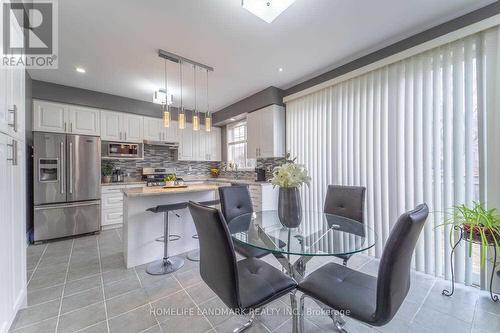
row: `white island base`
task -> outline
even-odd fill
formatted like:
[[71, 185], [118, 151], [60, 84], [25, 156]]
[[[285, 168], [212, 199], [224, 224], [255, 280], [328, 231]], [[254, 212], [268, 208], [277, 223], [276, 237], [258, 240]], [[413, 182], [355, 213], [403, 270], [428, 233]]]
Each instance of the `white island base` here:
[[[214, 200], [218, 198], [217, 185], [195, 184], [183, 189], [144, 188], [128, 189], [124, 190], [123, 240], [125, 263], [128, 268], [144, 264], [163, 258], [163, 243], [154, 240], [164, 235], [164, 218], [163, 213], [153, 213], [145, 210], [159, 205], [171, 204], [192, 201], [198, 202]], [[195, 225], [187, 208], [174, 212], [181, 216], [179, 218], [173, 212], [169, 213], [169, 234], [181, 235], [181, 239], [174, 241], [170, 241], [168, 246], [169, 256], [173, 256], [200, 248], [197, 240], [192, 237], [196, 232]]]

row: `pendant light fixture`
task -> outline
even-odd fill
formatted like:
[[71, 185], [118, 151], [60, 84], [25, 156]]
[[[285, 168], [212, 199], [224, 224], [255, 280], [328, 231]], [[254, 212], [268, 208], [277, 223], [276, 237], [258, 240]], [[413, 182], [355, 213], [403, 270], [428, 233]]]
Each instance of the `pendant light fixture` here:
[[168, 100], [169, 102], [169, 98], [168, 96], [169, 92], [168, 87], [168, 81], [167, 64], [167, 60], [164, 60], [165, 68], [165, 73], [164, 77], [165, 79], [165, 84], [164, 89], [165, 87], [165, 93], [166, 97], [165, 102], [162, 106], [163, 106], [163, 125], [166, 129], [170, 127], [171, 119], [171, 115]]
[[210, 132], [212, 127], [212, 118], [209, 107], [209, 88], [208, 81], [209, 71], [207, 68], [206, 73], [206, 98], [207, 108], [205, 116], [205, 130], [208, 132]]
[[196, 76], [196, 72], [197, 68], [196, 65], [193, 65], [194, 81], [194, 107], [192, 121], [192, 128], [194, 131], [198, 131], [200, 127], [200, 123], [199, 112], [197, 108], [197, 93]]
[[180, 78], [180, 107], [178, 115], [178, 128], [181, 129], [185, 129], [186, 123], [185, 112], [183, 104], [183, 83], [182, 60], [179, 60]]

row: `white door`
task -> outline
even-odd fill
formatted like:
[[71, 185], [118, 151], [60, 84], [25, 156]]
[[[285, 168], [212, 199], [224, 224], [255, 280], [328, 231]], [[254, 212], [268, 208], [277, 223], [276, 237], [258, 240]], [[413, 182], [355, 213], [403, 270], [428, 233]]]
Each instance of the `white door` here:
[[12, 125], [13, 126], [9, 126], [9, 134], [23, 141], [25, 134], [25, 88], [25, 72], [24, 67], [16, 67], [11, 70], [11, 101], [9, 107], [12, 111], [9, 115], [9, 120]]
[[163, 130], [162, 123], [161, 119], [156, 118], [144, 117], [144, 131], [143, 129], [144, 140], [158, 141], [162, 141], [163, 139]]
[[[8, 133], [8, 113], [7, 98], [2, 97], [0, 100], [0, 133]], [[0, 67], [0, 95], [5, 96], [9, 93], [7, 82], [10, 75], [10, 68]]]
[[180, 139], [178, 133], [179, 133], [178, 126], [178, 122], [176, 121], [171, 121], [170, 125], [168, 128], [164, 128], [163, 126], [164, 136], [164, 140], [168, 142], [179, 142]]
[[2, 231], [0, 235], [0, 260], [0, 328], [8, 329], [8, 323], [11, 312], [12, 302], [10, 290], [10, 273], [11, 259], [9, 253], [11, 239], [9, 231], [3, 231], [10, 228], [12, 217], [11, 207], [12, 195], [10, 172], [10, 166], [11, 162], [7, 160], [11, 154], [8, 145], [11, 139], [7, 135], [0, 133], [0, 210], [2, 215], [1, 222]]
[[193, 135], [192, 126], [190, 123], [186, 123], [185, 129], [179, 129], [180, 145], [179, 147], [178, 158], [180, 160], [185, 160], [189, 161], [194, 159], [193, 140]]
[[48, 132], [63, 133], [67, 133], [67, 128], [68, 106], [63, 104], [56, 103], [36, 100], [33, 103], [33, 108], [34, 112], [33, 119], [33, 130], [36, 131]]
[[76, 134], [96, 136], [100, 136], [100, 114], [99, 110], [95, 109], [77, 106], [69, 106], [69, 133]]
[[258, 111], [247, 114], [247, 158], [259, 158], [259, 152], [261, 140], [261, 115]]
[[143, 132], [143, 116], [124, 114], [123, 117], [124, 141], [129, 142], [142, 142], [144, 137]]
[[100, 111], [101, 140], [110, 141], [123, 141], [122, 119], [123, 115], [122, 113], [107, 111]]

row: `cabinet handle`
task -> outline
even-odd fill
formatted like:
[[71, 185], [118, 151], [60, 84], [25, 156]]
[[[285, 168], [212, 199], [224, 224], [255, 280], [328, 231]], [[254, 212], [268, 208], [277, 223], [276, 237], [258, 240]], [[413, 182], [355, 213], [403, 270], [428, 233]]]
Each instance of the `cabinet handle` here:
[[17, 106], [15, 105], [14, 104], [12, 109], [8, 109], [8, 112], [12, 114], [13, 116], [13, 122], [8, 124], [8, 126], [12, 127], [15, 133], [16, 132], [17, 132], [18, 123], [17, 110]]
[[124, 140], [127, 140], [127, 132], [124, 132]]
[[70, 123], [70, 133], [74, 132], [73, 131], [73, 126], [71, 121]]
[[11, 158], [7, 158], [8, 161], [11, 161], [13, 166], [17, 166], [18, 164], [17, 156], [18, 148], [18, 144], [16, 140], [12, 140], [12, 143], [7, 145], [8, 146], [12, 148], [12, 156]]
[[122, 137], [122, 132], [119, 132], [119, 138], [121, 141]]
[[64, 122], [64, 132], [68, 131], [67, 130], [67, 124], [68, 123]]

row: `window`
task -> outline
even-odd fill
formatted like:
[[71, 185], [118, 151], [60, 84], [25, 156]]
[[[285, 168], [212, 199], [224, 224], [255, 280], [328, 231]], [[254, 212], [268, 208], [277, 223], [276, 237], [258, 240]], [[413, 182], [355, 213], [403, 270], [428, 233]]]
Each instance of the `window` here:
[[255, 159], [247, 159], [247, 127], [246, 122], [239, 122], [227, 125], [227, 161], [236, 163], [239, 169], [250, 169], [254, 168], [256, 163]]

